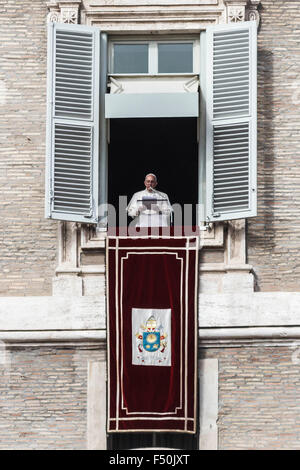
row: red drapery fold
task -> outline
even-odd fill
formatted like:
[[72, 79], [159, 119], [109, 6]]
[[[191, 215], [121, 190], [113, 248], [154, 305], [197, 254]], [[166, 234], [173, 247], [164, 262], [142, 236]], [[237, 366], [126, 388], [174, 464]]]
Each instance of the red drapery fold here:
[[108, 329], [108, 432], [151, 431], [196, 433], [197, 360], [197, 289], [198, 267], [198, 237], [192, 236], [146, 238], [115, 237], [107, 237], [107, 299]]

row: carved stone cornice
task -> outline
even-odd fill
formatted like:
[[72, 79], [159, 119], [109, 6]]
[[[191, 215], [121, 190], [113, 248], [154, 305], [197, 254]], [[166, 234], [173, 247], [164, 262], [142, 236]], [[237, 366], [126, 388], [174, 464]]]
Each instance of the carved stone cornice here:
[[246, 13], [246, 7], [248, 0], [224, 0], [224, 2], [226, 9], [226, 15], [227, 23], [234, 23], [241, 22], [245, 21]]
[[48, 8], [49, 12], [47, 16], [47, 22], [60, 22], [60, 9], [57, 1], [50, 1], [46, 3], [46, 4]]
[[225, 21], [224, 6], [223, 0], [181, 0], [84, 0], [81, 15], [82, 23], [98, 26], [104, 31], [119, 33], [136, 33], [141, 32], [145, 33], [184, 32], [188, 31], [197, 33], [206, 28], [209, 24], [222, 23]]
[[80, 7], [82, 3], [82, 0], [69, 0], [55, 1], [53, 0], [46, 3], [49, 11], [47, 18], [47, 22], [57, 22], [62, 23], [75, 24], [79, 23], [79, 15]]
[[223, 4], [218, 0], [204, 2], [200, 5], [193, 3], [184, 6], [179, 3], [167, 2], [158, 5], [154, 2], [142, 2], [135, 5], [130, 2], [122, 3], [99, 0], [92, 0], [85, 2], [81, 0], [49, 0], [46, 4], [49, 10], [47, 22], [57, 22], [74, 24], [79, 23], [79, 15], [82, 4], [83, 23], [90, 24], [96, 24], [101, 23], [108, 30], [136, 30], [145, 29], [145, 24], [149, 25], [147, 29], [154, 29], [153, 24], [160, 30], [168, 29], [172, 24], [172, 29], [188, 29], [192, 31], [208, 24], [221, 22], [234, 23], [246, 21], [255, 21], [259, 26], [260, 18], [258, 8], [262, 0], [223, 0]]
[[260, 17], [259, 13], [258, 8], [262, 0], [223, 0], [226, 8], [226, 17], [227, 23], [234, 23], [246, 21], [256, 21], [258, 27], [260, 21]]
[[260, 21], [260, 15], [258, 10], [260, 3], [261, 5], [261, 0], [249, 0], [246, 12], [246, 20], [249, 21], [256, 21], [258, 28]]

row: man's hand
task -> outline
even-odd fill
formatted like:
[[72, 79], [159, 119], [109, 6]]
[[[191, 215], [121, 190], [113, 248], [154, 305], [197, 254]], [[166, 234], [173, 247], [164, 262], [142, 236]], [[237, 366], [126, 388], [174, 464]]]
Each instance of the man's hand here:
[[160, 213], [160, 209], [158, 205], [156, 204], [152, 204], [147, 201], [147, 203], [145, 204], [140, 205], [137, 210], [138, 210], [138, 213], [141, 213], [145, 211], [145, 210], [149, 210], [153, 211], [157, 213]]
[[153, 210], [158, 213], [160, 212], [160, 209], [158, 205], [154, 204], [152, 205], [151, 206], [151, 210]]
[[143, 204], [139, 206], [137, 210], [138, 210], [138, 213], [140, 213], [146, 210], [148, 208]]

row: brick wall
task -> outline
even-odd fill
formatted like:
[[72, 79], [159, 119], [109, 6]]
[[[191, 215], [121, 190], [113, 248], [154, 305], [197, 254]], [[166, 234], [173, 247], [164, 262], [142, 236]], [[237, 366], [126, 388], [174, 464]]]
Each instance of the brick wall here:
[[88, 360], [103, 360], [104, 352], [81, 348], [63, 347], [53, 348], [49, 347], [35, 348], [26, 347], [6, 349], [5, 365], [3, 359], [3, 349], [0, 358], [0, 446], [0, 450], [11, 449], [68, 449], [73, 450], [86, 449], [87, 441], [87, 368]]
[[[1, 353], [0, 374], [0, 450], [9, 449], [86, 449], [87, 435], [87, 365], [89, 360], [104, 360], [104, 351], [75, 347], [10, 347], [4, 367]], [[205, 358], [219, 358], [219, 413], [218, 418], [219, 440], [219, 448], [224, 450], [237, 449], [300, 449], [300, 374], [299, 351], [294, 347], [260, 347], [226, 348], [201, 350], [200, 357]]]
[[257, 347], [227, 348], [202, 351], [201, 356], [206, 358], [213, 357], [219, 359], [219, 415], [218, 419], [219, 439], [219, 448], [225, 450], [283, 449], [300, 450], [300, 370], [299, 349], [293, 347]]
[[[1, 57], [0, 80], [0, 188], [1, 200], [0, 223], [0, 295], [51, 295], [51, 282], [56, 264], [57, 234], [57, 222], [44, 219], [44, 165], [45, 143], [46, 87], [46, 2], [42, 0], [8, 0], [1, 3], [1, 36], [0, 51]], [[300, 34], [300, 0], [262, 0], [261, 25], [258, 37], [259, 47], [258, 62], [258, 136], [258, 217], [248, 222], [248, 262], [254, 266], [258, 290], [299, 290], [300, 265], [298, 258], [300, 227], [300, 193], [298, 188], [300, 176], [300, 135], [298, 130], [300, 117]]]
[[258, 217], [248, 222], [248, 262], [253, 265], [257, 278], [257, 290], [273, 290], [298, 291], [300, 271], [299, 254], [300, 224], [300, 135], [299, 131], [300, 113], [300, 0], [262, 0], [261, 27], [258, 36]]
[[51, 279], [54, 272], [57, 241], [57, 223], [44, 219], [44, 176], [45, 142], [46, 90], [46, 19], [47, 9], [45, 0], [8, 0], [0, 4], [1, 21], [0, 26], [0, 54], [1, 58], [0, 75], [0, 190], [1, 197], [0, 214], [0, 295], [51, 295]]

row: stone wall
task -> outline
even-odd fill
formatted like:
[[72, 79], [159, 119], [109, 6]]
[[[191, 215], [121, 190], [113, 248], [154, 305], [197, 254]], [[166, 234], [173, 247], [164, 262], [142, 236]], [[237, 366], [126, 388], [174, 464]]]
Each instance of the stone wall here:
[[12, 449], [17, 450], [23, 449], [76, 450], [88, 448], [87, 435], [87, 426], [88, 402], [87, 391], [88, 361], [97, 361], [104, 359], [104, 352], [97, 349], [89, 349], [71, 346], [53, 347], [7, 347], [5, 351], [6, 356], [4, 361], [3, 351], [0, 347], [0, 427], [1, 431], [0, 450]]
[[258, 36], [258, 217], [248, 221], [248, 261], [254, 268], [258, 290], [299, 291], [300, 266], [299, 261], [300, 215], [300, 135], [299, 131], [300, 111], [300, 38], [299, 34], [300, 22], [300, 0], [262, 0], [261, 25]]
[[[71, 346], [25, 347], [7, 346], [5, 362], [2, 349], [0, 359], [0, 423], [1, 433], [0, 450], [16, 449], [63, 449], [76, 450], [88, 448], [87, 422], [88, 418], [88, 361], [104, 361], [105, 352], [97, 347], [93, 349], [82, 346], [75, 347]], [[200, 358], [217, 358], [219, 363], [219, 391], [218, 432], [219, 450], [257, 449], [283, 449], [300, 450], [300, 417], [299, 376], [300, 360], [299, 345], [293, 343], [289, 346], [271, 347], [258, 346], [254, 347], [229, 347], [200, 350]]]
[[[1, 202], [0, 225], [0, 295], [49, 295], [56, 265], [57, 237], [58, 222], [44, 219], [44, 179], [46, 92], [46, 28], [47, 4], [41, 0], [8, 0], [1, 5], [1, 20], [0, 117], [1, 135], [0, 182]], [[262, 0], [261, 23], [258, 39], [258, 216], [248, 221], [248, 261], [254, 268], [257, 290], [267, 291], [274, 290], [299, 291], [300, 266], [298, 260], [300, 225], [298, 218], [300, 199], [298, 187], [300, 175], [300, 140], [298, 126], [300, 115], [299, 105], [300, 95], [300, 46], [299, 32], [300, 18], [300, 0]], [[93, 260], [87, 260], [88, 264], [94, 264]], [[206, 258], [213, 255], [206, 252]]]
[[201, 357], [209, 358], [213, 357], [218, 359], [219, 365], [219, 400], [218, 423], [218, 438], [220, 450], [256, 450], [260, 449], [271, 450], [281, 449], [300, 450], [300, 397], [299, 392], [300, 382], [299, 373], [300, 369], [299, 350], [295, 342], [291, 346], [271, 347], [258, 347], [222, 348], [214, 350], [202, 350]]
[[46, 23], [47, 7], [45, 0], [8, 0], [1, 3], [0, 10], [1, 17], [0, 30], [1, 41], [0, 46], [1, 63], [0, 70], [0, 187], [1, 200], [0, 221], [0, 295], [51, 295], [51, 280], [54, 274], [57, 243], [57, 223], [44, 219], [44, 182], [46, 103]]

